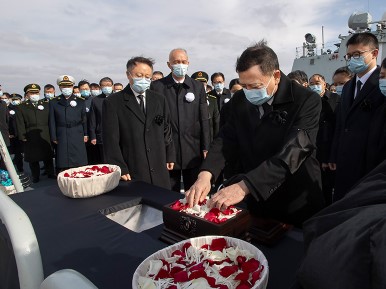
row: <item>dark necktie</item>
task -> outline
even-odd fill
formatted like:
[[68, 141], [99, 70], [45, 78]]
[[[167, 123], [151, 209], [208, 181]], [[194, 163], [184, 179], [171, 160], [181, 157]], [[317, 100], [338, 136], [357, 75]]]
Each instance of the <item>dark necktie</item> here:
[[143, 100], [144, 96], [142, 95], [138, 95], [138, 97], [140, 100], [139, 104], [140, 108], [144, 114], [145, 116], [146, 114], [146, 112], [144, 104], [144, 98]]
[[266, 102], [267, 103], [263, 103], [262, 105], [262, 109], [263, 107], [264, 112], [263, 116], [268, 115], [272, 110], [272, 106]]
[[362, 86], [362, 83], [359, 79], [356, 84], [356, 93], [354, 97], [354, 99], [357, 97], [360, 91]]
[[180, 83], [175, 83], [173, 86], [176, 92], [177, 97], [178, 96], [180, 91], [182, 87], [182, 84]]

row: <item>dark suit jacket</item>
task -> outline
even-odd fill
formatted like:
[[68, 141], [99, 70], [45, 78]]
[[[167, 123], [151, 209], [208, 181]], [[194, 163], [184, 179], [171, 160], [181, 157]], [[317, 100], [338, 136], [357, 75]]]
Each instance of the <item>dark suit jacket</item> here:
[[170, 181], [169, 174], [166, 167], [166, 162], [175, 162], [175, 152], [171, 133], [169, 108], [164, 96], [150, 90], [146, 90], [146, 116], [141, 110], [134, 94], [129, 85], [121, 91], [106, 99], [103, 103], [103, 113], [102, 122], [105, 159], [107, 163], [120, 166], [122, 175], [129, 173], [132, 179], [144, 181], [159, 186], [170, 189]]
[[216, 97], [211, 95], [207, 95], [208, 109], [210, 132], [209, 137], [211, 143], [213, 140], [217, 135], [219, 130], [220, 120], [220, 115], [219, 111]]
[[91, 105], [89, 113], [88, 124], [89, 134], [90, 140], [96, 139], [98, 144], [102, 144], [103, 143], [102, 138], [102, 111], [103, 103], [106, 98], [106, 96], [102, 93], [102, 94], [97, 96], [92, 99]]
[[225, 88], [224, 88], [221, 94], [218, 94], [215, 89], [211, 90], [208, 94], [215, 96], [216, 96], [219, 110], [221, 111], [223, 106], [225, 103], [225, 99], [228, 99], [228, 102], [231, 98], [231, 93], [229, 89]]
[[[209, 132], [208, 107], [204, 87], [201, 82], [194, 80], [187, 75], [177, 96], [175, 86], [175, 82], [171, 74], [159, 80], [152, 82], [151, 89], [165, 96], [170, 109], [171, 117], [172, 134], [177, 156], [175, 169], [186, 169], [198, 167], [202, 161], [202, 150], [209, 150]], [[193, 93], [195, 99], [189, 103], [185, 97], [188, 93]]]
[[356, 76], [344, 85], [341, 97], [341, 101], [336, 112], [336, 125], [332, 147], [330, 161], [337, 164], [334, 198], [337, 200], [344, 196], [349, 190], [366, 172], [366, 152], [370, 127], [375, 110], [383, 103], [384, 97], [379, 89], [379, 68], [377, 68], [365, 83], [353, 102], [353, 97], [356, 84]]
[[6, 146], [10, 146], [9, 131], [9, 126], [8, 128], [9, 122], [9, 115], [7, 105], [2, 101], [0, 101], [0, 131], [3, 137]]
[[272, 105], [273, 111], [265, 115], [260, 119], [258, 109], [247, 100], [242, 90], [236, 92], [230, 102], [230, 115], [226, 124], [220, 128], [219, 137], [212, 142], [207, 158], [200, 169], [210, 171], [216, 179], [224, 165], [225, 160], [231, 158], [239, 159], [241, 177], [246, 183], [254, 199], [251, 199], [250, 206], [252, 213], [279, 219], [289, 222], [299, 224], [323, 207], [324, 203], [321, 191], [320, 174], [319, 164], [313, 156], [321, 107], [320, 95], [293, 83], [282, 73], [278, 89], [274, 96]]

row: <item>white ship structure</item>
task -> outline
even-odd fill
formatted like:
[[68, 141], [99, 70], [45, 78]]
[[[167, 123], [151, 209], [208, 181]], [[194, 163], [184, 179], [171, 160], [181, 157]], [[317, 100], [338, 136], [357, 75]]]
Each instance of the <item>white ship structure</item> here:
[[310, 33], [305, 34], [305, 41], [302, 47], [296, 47], [296, 57], [292, 67], [292, 71], [297, 70], [303, 70], [309, 77], [316, 73], [322, 74], [328, 83], [332, 83], [332, 76], [336, 69], [347, 65], [344, 55], [346, 54], [346, 44], [348, 40], [353, 34], [361, 32], [371, 32], [376, 36], [379, 42], [379, 55], [377, 59], [378, 66], [386, 56], [386, 11], [383, 15], [382, 19], [378, 21], [372, 21], [372, 16], [366, 12], [363, 13], [355, 12], [349, 17], [348, 24], [350, 30], [347, 35], [339, 35], [338, 37], [340, 41], [335, 43], [333, 47], [325, 47], [324, 40], [323, 26], [322, 29], [322, 41], [320, 51], [314, 35]]

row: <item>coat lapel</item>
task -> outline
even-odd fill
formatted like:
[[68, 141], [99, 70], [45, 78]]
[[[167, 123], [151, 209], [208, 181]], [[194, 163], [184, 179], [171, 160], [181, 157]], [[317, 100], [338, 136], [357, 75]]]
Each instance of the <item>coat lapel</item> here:
[[127, 85], [124, 90], [124, 96], [125, 104], [128, 109], [133, 112], [133, 113], [141, 122], [145, 123], [145, 116], [143, 112], [141, 110], [134, 94], [130, 87], [130, 85]]
[[153, 119], [154, 119], [156, 112], [157, 106], [156, 108], [157, 100], [154, 98], [157, 97], [157, 96], [153, 94], [151, 90], [147, 90], [146, 93], [146, 122], [147, 126], [150, 126]]

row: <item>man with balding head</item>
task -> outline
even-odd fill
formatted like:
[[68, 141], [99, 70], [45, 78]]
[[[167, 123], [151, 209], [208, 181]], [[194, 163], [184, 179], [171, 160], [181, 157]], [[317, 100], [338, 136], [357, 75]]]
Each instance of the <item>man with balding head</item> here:
[[170, 52], [167, 64], [172, 73], [161, 79], [153, 82], [150, 88], [165, 96], [171, 112], [171, 118], [172, 134], [177, 156], [174, 168], [170, 173], [172, 188], [175, 191], [180, 191], [180, 181], [182, 172], [184, 184], [184, 188], [187, 189], [193, 184], [198, 174], [198, 169], [209, 147], [209, 133], [208, 106], [206, 100], [206, 94], [203, 85], [199, 82], [190, 78], [187, 74], [189, 63], [188, 55], [186, 50], [181, 48], [176, 48]]

